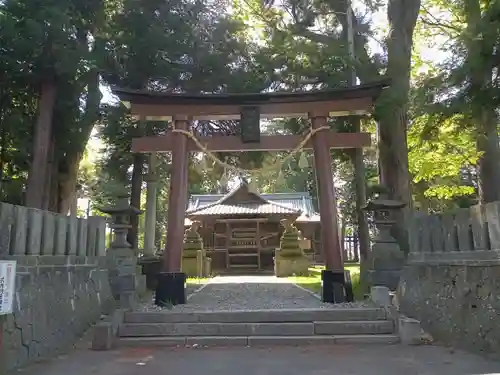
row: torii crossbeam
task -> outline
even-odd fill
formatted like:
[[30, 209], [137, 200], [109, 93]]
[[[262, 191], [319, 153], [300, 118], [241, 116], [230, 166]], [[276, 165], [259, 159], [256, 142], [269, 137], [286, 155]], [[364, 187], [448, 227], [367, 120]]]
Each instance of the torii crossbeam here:
[[[198, 137], [199, 141], [208, 151], [215, 152], [233, 152], [256, 151], [280, 151], [291, 150], [297, 147], [304, 137], [293, 135], [269, 135], [267, 136], [262, 136], [261, 141], [257, 143], [248, 143], [242, 142], [239, 136], [210, 136]], [[132, 140], [132, 151], [137, 153], [152, 152], [172, 152], [177, 141], [176, 133], [170, 133], [163, 136], [156, 136], [136, 138]], [[330, 132], [321, 135], [326, 138], [327, 143], [330, 148], [357, 148], [370, 146], [371, 142], [371, 135], [368, 133], [336, 133]], [[188, 151], [193, 152], [201, 151], [193, 140], [189, 139], [187, 146]], [[304, 145], [303, 149], [309, 150], [314, 148], [312, 139]]]
[[[189, 95], [114, 89], [113, 91], [130, 110], [132, 115], [145, 120], [174, 121], [175, 130], [188, 131], [190, 120], [244, 119], [257, 119], [257, 126], [239, 136], [200, 137], [199, 140], [208, 151], [226, 152], [251, 151], [278, 151], [295, 149], [304, 137], [275, 135], [261, 137], [258, 128], [258, 118], [306, 117], [310, 119], [313, 131], [319, 130], [303, 148], [313, 149], [321, 220], [322, 249], [327, 269], [322, 273], [323, 285], [323, 301], [328, 302], [344, 302], [344, 293], [337, 294], [334, 286], [340, 284], [345, 287], [345, 281], [341, 251], [338, 234], [336, 202], [332, 173], [330, 148], [362, 148], [370, 145], [370, 133], [338, 133], [326, 130], [327, 118], [333, 116], [359, 115], [368, 113], [382, 90], [390, 84], [386, 80], [375, 83], [348, 88], [325, 91], [292, 93], [224, 94]], [[132, 152], [172, 152], [172, 161], [167, 237], [162, 271], [158, 276], [158, 286], [156, 292], [156, 304], [168, 301], [173, 304], [185, 303], [184, 276], [181, 270], [185, 211], [188, 198], [188, 153], [198, 151], [198, 146], [187, 136], [178, 132], [173, 132], [163, 136], [138, 138], [133, 140]]]

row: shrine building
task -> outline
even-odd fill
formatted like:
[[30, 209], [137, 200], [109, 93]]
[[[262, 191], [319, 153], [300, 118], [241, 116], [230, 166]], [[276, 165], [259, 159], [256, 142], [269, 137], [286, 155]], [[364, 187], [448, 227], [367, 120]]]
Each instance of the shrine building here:
[[226, 194], [195, 194], [190, 197], [186, 213], [185, 226], [190, 226], [194, 220], [201, 222], [199, 232], [203, 240], [203, 244], [208, 256], [212, 259], [212, 271], [224, 272], [273, 271], [275, 250], [279, 247], [283, 228], [280, 222], [284, 219], [290, 219], [301, 232], [303, 236], [301, 245], [306, 254], [312, 259], [316, 256], [320, 256], [319, 242], [320, 230], [320, 217], [313, 207], [313, 202], [310, 194], [305, 192], [291, 193], [257, 194], [245, 181], [241, 181], [233, 190]]

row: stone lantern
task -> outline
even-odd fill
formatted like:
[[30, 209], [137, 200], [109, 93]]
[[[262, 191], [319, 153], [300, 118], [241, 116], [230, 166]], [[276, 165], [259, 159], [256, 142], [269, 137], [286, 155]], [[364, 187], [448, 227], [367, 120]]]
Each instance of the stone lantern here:
[[128, 196], [122, 193], [118, 197], [117, 205], [113, 207], [101, 208], [100, 211], [111, 216], [112, 221], [109, 225], [113, 232], [113, 238], [106, 255], [109, 281], [113, 295], [120, 303], [120, 307], [125, 308], [133, 308], [136, 300], [139, 284], [141, 280], [138, 276], [137, 271], [137, 249], [133, 249], [131, 244], [127, 240], [127, 235], [128, 231], [131, 227], [130, 222], [130, 216], [142, 213], [141, 210], [134, 207], [129, 204]]
[[405, 262], [405, 256], [396, 240], [390, 233], [391, 229], [396, 222], [395, 214], [406, 206], [405, 202], [389, 199], [385, 193], [381, 193], [378, 197], [369, 201], [364, 210], [374, 212], [374, 222], [378, 232], [374, 238], [370, 253], [367, 260], [367, 280], [373, 286], [385, 286], [392, 290], [395, 290], [399, 281], [400, 274]]

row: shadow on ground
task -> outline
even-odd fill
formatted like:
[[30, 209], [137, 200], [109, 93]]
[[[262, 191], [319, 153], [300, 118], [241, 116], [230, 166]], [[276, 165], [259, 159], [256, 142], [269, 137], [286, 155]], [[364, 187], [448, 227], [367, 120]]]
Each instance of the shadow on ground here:
[[412, 347], [398, 345], [388, 346], [379, 345], [361, 346], [336, 345], [330, 346], [253, 348], [166, 348], [160, 349], [138, 348], [107, 352], [96, 352], [80, 349], [71, 354], [22, 370], [25, 375], [125, 375], [176, 374], [231, 375], [236, 372], [240, 375], [401, 375], [484, 375], [500, 374], [500, 362], [491, 361], [474, 355], [439, 347], [426, 346]]

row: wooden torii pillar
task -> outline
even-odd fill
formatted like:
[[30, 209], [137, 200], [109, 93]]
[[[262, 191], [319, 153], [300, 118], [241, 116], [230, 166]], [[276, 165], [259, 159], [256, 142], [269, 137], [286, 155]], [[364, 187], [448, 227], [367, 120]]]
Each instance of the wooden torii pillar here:
[[[175, 129], [187, 131], [191, 120], [243, 119], [245, 109], [251, 108], [260, 118], [308, 116], [313, 129], [326, 127], [328, 117], [367, 113], [383, 88], [388, 87], [388, 81], [346, 89], [301, 93], [227, 94], [193, 95], [144, 92], [121, 89], [113, 90], [130, 109], [133, 115], [151, 120], [172, 120]], [[132, 152], [172, 152], [172, 167], [171, 171], [167, 237], [162, 270], [159, 275], [155, 301], [157, 305], [185, 303], [184, 276], [181, 270], [185, 213], [188, 197], [188, 153], [200, 151], [195, 142], [187, 136], [178, 132], [170, 132], [163, 136], [144, 137], [133, 139]], [[369, 146], [371, 137], [369, 133], [337, 133], [322, 128], [304, 145], [304, 149], [313, 149], [315, 165], [321, 222], [322, 249], [327, 269], [322, 272], [323, 290], [322, 301], [334, 303], [344, 302], [346, 297], [344, 272], [338, 230], [335, 193], [332, 173], [330, 148], [359, 148]], [[274, 151], [293, 150], [302, 140], [303, 136], [284, 135], [260, 136], [260, 129], [254, 129], [245, 136], [226, 136], [198, 137], [208, 152]]]

